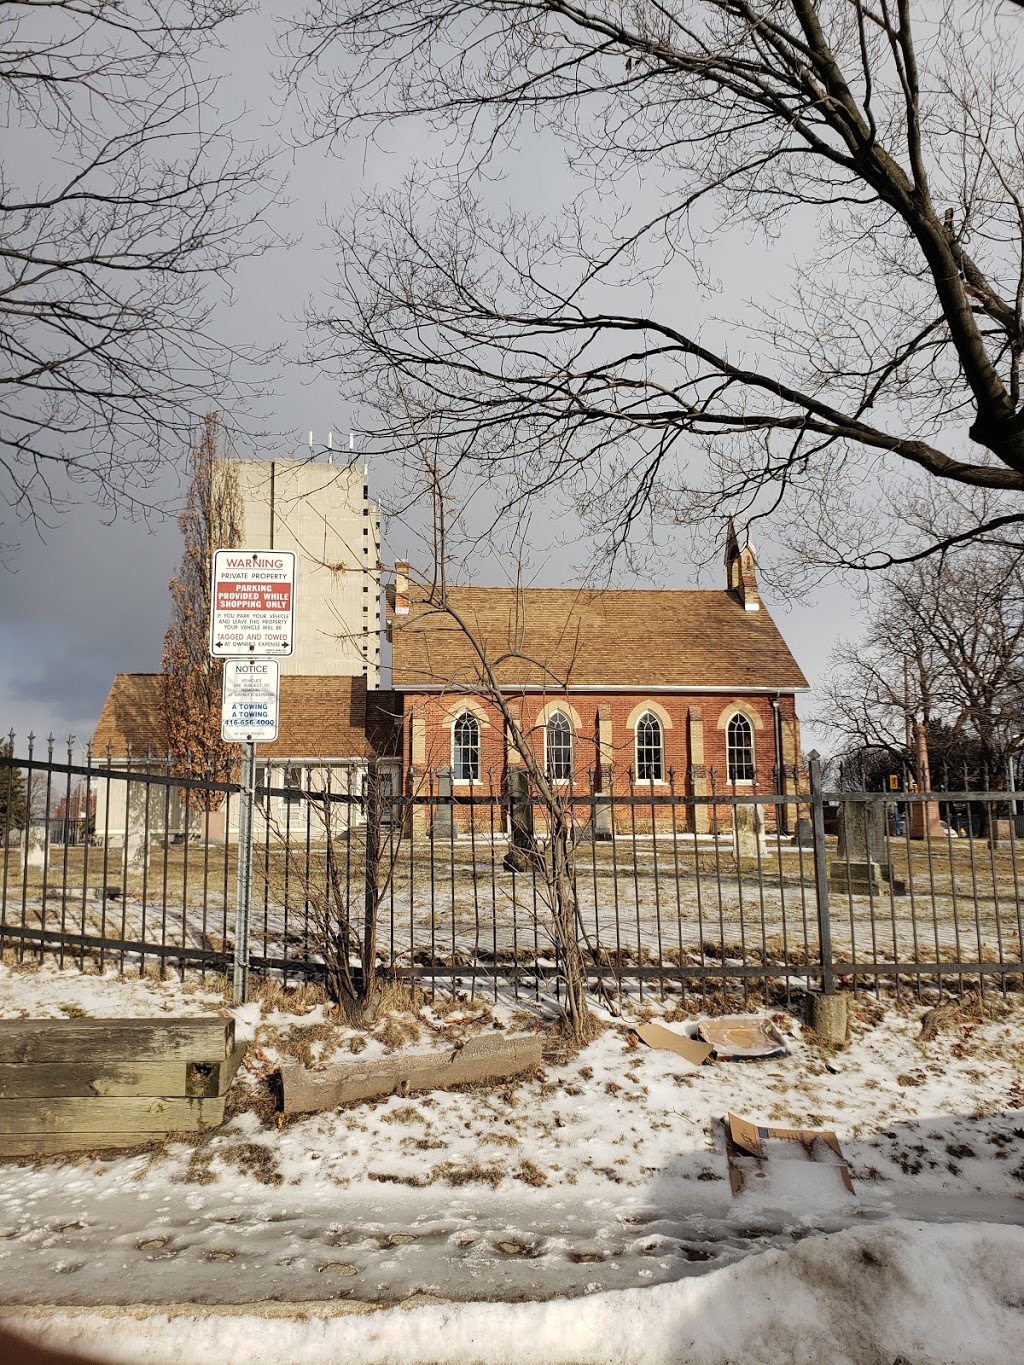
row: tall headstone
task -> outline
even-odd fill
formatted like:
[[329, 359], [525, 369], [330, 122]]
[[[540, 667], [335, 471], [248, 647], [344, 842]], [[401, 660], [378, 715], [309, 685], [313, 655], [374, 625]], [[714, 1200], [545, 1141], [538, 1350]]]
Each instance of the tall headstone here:
[[432, 839], [452, 839], [457, 832], [457, 827], [454, 819], [452, 793], [452, 775], [450, 767], [441, 767], [437, 773], [437, 796], [430, 833]]
[[612, 767], [603, 765], [601, 769], [600, 790], [594, 793], [593, 839], [600, 842], [612, 840], [613, 836], [611, 788], [612, 790]]
[[[910, 838], [914, 839], [943, 838], [938, 803], [915, 801], [910, 804]], [[930, 768], [925, 728], [921, 722], [917, 722], [914, 727], [915, 739], [915, 764], [919, 791], [931, 791]]]
[[734, 809], [734, 834], [736, 857], [756, 858], [765, 853], [763, 811], [761, 806], [755, 803], [738, 805]]
[[47, 835], [47, 829], [45, 825], [30, 825], [25, 831], [25, 868], [40, 868], [44, 866]]
[[837, 858], [829, 868], [829, 886], [841, 894], [862, 895], [880, 895], [885, 889], [885, 883], [890, 884], [895, 894], [904, 894], [904, 884], [894, 878], [892, 867], [888, 860], [885, 836], [885, 801], [878, 799], [859, 799], [853, 795], [839, 802]]
[[132, 829], [128, 834], [126, 845], [126, 861], [129, 866], [140, 869], [148, 866], [149, 850], [148, 842], [142, 832]]
[[527, 870], [536, 859], [537, 853], [534, 834], [533, 805], [528, 773], [520, 766], [509, 767], [507, 778], [511, 845], [503, 861], [505, 869], [520, 872]]

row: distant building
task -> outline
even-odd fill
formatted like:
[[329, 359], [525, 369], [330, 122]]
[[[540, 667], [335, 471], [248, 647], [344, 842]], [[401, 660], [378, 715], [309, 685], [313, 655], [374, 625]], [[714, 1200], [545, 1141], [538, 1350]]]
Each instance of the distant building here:
[[[801, 751], [795, 696], [808, 688], [806, 680], [759, 596], [752, 545], [741, 546], [729, 531], [725, 590], [601, 590], [578, 588], [448, 587], [447, 598], [467, 629], [432, 603], [430, 591], [410, 584], [405, 565], [399, 565], [389, 605], [394, 690], [403, 716], [402, 759], [405, 792], [420, 793], [441, 767], [450, 768], [456, 796], [506, 790], [509, 768], [521, 762], [484, 678], [482, 653], [540, 764], [555, 781], [580, 793], [696, 797], [796, 792]], [[654, 805], [624, 807], [617, 818], [670, 824], [680, 812]], [[693, 807], [696, 832], [731, 820], [731, 812], [708, 803]], [[764, 814], [774, 824], [774, 806]]]
[[[133, 832], [154, 838], [181, 837], [186, 834], [185, 805], [178, 781], [147, 785], [145, 776], [167, 777], [170, 770], [162, 705], [163, 677], [159, 674], [117, 674], [92, 737], [95, 793], [90, 804], [97, 835], [117, 842]], [[263, 815], [283, 823], [295, 791], [331, 792], [358, 798], [372, 750], [367, 737], [367, 690], [363, 677], [285, 677], [281, 681], [278, 740], [258, 745], [257, 787], [277, 790], [277, 795], [262, 797]], [[214, 838], [237, 833], [237, 799], [225, 827], [223, 812], [214, 812], [208, 826]], [[109, 756], [110, 771], [118, 776], [104, 777]]]
[[380, 686], [380, 519], [378, 509], [370, 502], [367, 466], [292, 460], [230, 460], [236, 476], [242, 505], [242, 548], [287, 550], [296, 552], [296, 624], [294, 653], [280, 659], [281, 673], [302, 676], [333, 675], [363, 676], [371, 690]]
[[[288, 460], [230, 460], [241, 503], [241, 548], [288, 550], [296, 554], [294, 649], [292, 655], [280, 658], [281, 690], [278, 740], [258, 746], [260, 784], [292, 790], [332, 782], [335, 790], [359, 792], [370, 749], [366, 734], [366, 697], [380, 682], [380, 517], [370, 500], [367, 466]], [[169, 744], [164, 715], [162, 674], [117, 674], [93, 735], [94, 762], [101, 768], [108, 760], [120, 771], [166, 773]], [[145, 810], [135, 807], [145, 788], [134, 783], [131, 796], [123, 779], [103, 780], [97, 797], [96, 830], [117, 837], [146, 828], [153, 836], [182, 835], [185, 815], [178, 789], [171, 786], [166, 808], [151, 797]], [[210, 818], [210, 833], [224, 834], [223, 822]], [[271, 798], [271, 816], [281, 813], [274, 808], [287, 798]]]

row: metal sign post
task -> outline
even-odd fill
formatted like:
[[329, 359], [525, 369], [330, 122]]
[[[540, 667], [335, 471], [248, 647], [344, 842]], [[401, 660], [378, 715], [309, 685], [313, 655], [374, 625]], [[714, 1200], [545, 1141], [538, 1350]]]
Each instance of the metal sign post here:
[[238, 829], [238, 846], [233, 977], [233, 1003], [240, 1004], [247, 1002], [249, 957], [252, 860], [252, 823], [255, 781], [255, 743], [247, 740], [243, 747], [243, 754]]
[[248, 981], [253, 822], [257, 741], [269, 742], [277, 737], [279, 681], [277, 657], [291, 655], [294, 647], [294, 622], [295, 552], [274, 550], [222, 549], [213, 554], [209, 648], [211, 657], [225, 659], [222, 710], [222, 739], [244, 745], [239, 804], [237, 877], [233, 991], [234, 1003], [246, 1002]]
[[222, 737], [226, 742], [242, 742], [243, 760], [239, 798], [238, 849], [233, 990], [234, 1003], [245, 1003], [247, 998], [250, 925], [253, 823], [257, 741], [271, 742], [277, 737], [279, 700], [279, 665], [276, 659], [226, 659], [223, 672]]

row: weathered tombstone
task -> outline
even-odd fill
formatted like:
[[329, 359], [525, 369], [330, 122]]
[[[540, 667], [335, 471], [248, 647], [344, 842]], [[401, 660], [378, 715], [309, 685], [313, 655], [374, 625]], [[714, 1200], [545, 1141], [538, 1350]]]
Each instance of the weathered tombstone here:
[[601, 791], [595, 792], [593, 814], [593, 839], [600, 842], [611, 841], [613, 837], [612, 816], [612, 803], [610, 794], [612, 778], [611, 768], [607, 767], [602, 770]]
[[147, 865], [149, 853], [148, 843], [143, 834], [137, 831], [129, 831], [126, 842], [126, 859], [129, 866], [141, 868]]
[[[988, 843], [992, 847], [1009, 847], [1014, 838], [1013, 822], [1009, 817], [990, 818], [989, 825]], [[946, 838], [945, 832], [941, 830], [941, 837]]]
[[812, 847], [814, 842], [813, 833], [813, 828], [811, 820], [806, 817], [799, 817], [797, 821], [796, 829], [793, 839], [794, 844], [801, 847]]
[[536, 861], [537, 855], [533, 819], [533, 805], [527, 772], [521, 767], [511, 766], [507, 775], [511, 845], [503, 861], [504, 869], [520, 872], [525, 871]]
[[890, 884], [895, 894], [903, 894], [906, 888], [902, 882], [894, 879], [891, 864], [887, 861], [885, 835], [885, 804], [883, 800], [851, 797], [841, 801], [839, 806], [837, 859], [830, 865], [829, 882], [831, 888], [843, 894], [874, 895], [883, 893], [883, 881]]
[[25, 832], [25, 868], [40, 868], [44, 866], [47, 835], [46, 825], [30, 825]]
[[452, 775], [450, 767], [441, 767], [437, 773], [437, 797], [430, 832], [431, 839], [451, 839], [458, 832], [453, 813], [452, 786]]
[[763, 812], [761, 806], [754, 804], [745, 804], [734, 807], [734, 829], [735, 849], [737, 858], [745, 857], [756, 858], [765, 852]]

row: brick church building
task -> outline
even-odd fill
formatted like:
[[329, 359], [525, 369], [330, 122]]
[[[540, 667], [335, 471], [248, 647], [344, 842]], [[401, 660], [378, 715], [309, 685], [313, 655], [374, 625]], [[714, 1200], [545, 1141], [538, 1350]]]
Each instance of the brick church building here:
[[[720, 590], [621, 590], [460, 587], [447, 589], [448, 611], [437, 605], [438, 593], [410, 584], [407, 567], [399, 564], [388, 605], [393, 687], [400, 717], [403, 788], [409, 795], [427, 790], [439, 768], [450, 768], [455, 796], [503, 790], [509, 767], [520, 761], [493, 698], [497, 684], [550, 778], [583, 795], [592, 793], [697, 796], [794, 792], [799, 778], [800, 744], [795, 698], [808, 684], [759, 596], [754, 547], [740, 544], [730, 527], [725, 556], [726, 587]], [[708, 805], [685, 808], [698, 832], [706, 831], [715, 813], [728, 824], [729, 815]], [[659, 823], [674, 819], [669, 807], [654, 807]], [[636, 818], [627, 805], [616, 813], [618, 824]]]

